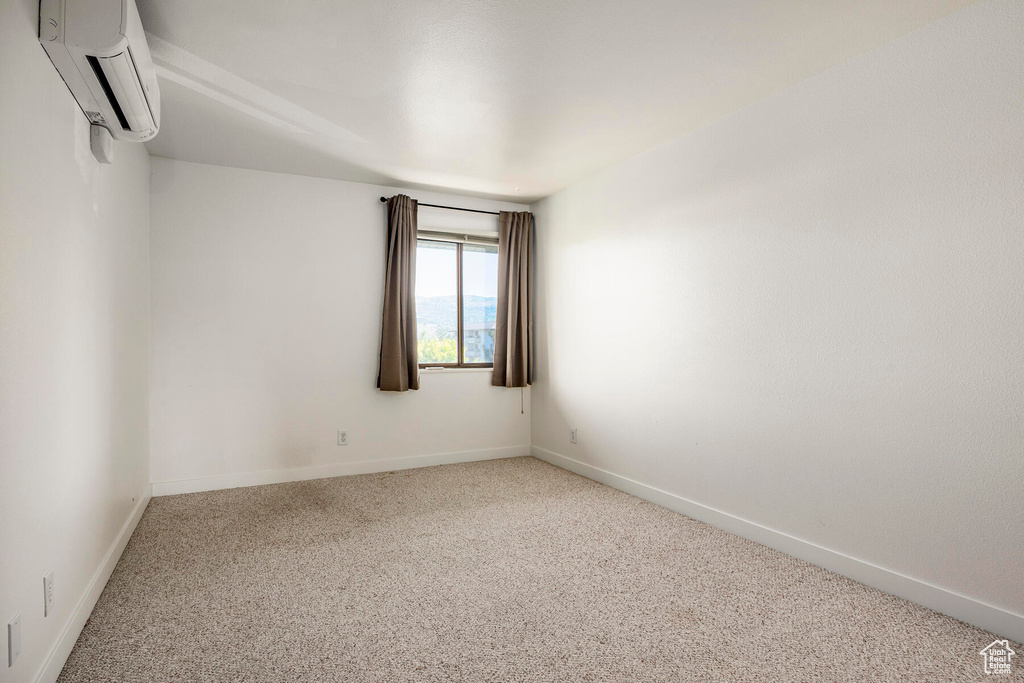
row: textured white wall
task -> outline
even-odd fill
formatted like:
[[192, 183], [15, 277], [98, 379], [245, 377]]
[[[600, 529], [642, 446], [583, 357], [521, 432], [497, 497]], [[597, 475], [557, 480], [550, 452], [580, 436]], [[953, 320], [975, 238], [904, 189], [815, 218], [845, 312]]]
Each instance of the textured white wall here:
[[[419, 392], [381, 393], [375, 389], [383, 281], [385, 210], [378, 198], [398, 190], [355, 183], [152, 159], [152, 472], [156, 482], [481, 449], [529, 447], [529, 408], [520, 414], [520, 391], [490, 386], [490, 374], [482, 372], [423, 374]], [[482, 208], [524, 208], [514, 205], [413, 191], [408, 194], [426, 202]], [[448, 217], [424, 209], [420, 225], [476, 221], [458, 212], [446, 212]], [[351, 445], [337, 447], [336, 430], [349, 429]], [[496, 229], [496, 217], [483, 218]]]
[[[36, 39], [38, 2], [0, 2], [0, 225], [0, 681], [7, 683], [32, 681], [139, 498], [148, 488], [149, 165], [143, 146], [115, 143], [116, 163], [103, 167], [91, 156], [87, 121]], [[22, 614], [22, 656], [8, 669], [6, 623], [17, 611]], [[55, 570], [55, 613], [43, 618], [42, 576], [51, 568]]]
[[[831, 549], [1024, 615], [1024, 194], [1024, 2], [981, 2], [536, 204], [539, 246], [539, 367], [533, 393], [532, 441], [536, 445]], [[579, 427], [579, 445], [568, 444], [569, 426]]]

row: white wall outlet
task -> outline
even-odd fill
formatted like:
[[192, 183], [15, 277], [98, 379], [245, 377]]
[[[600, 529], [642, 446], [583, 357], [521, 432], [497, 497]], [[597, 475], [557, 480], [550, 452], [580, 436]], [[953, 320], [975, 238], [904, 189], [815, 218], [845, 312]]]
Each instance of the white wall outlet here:
[[338, 430], [337, 435], [337, 446], [345, 446], [349, 444], [348, 437], [348, 432], [344, 430]]
[[52, 569], [43, 577], [44, 597], [44, 617], [48, 616], [53, 612], [54, 598], [54, 591], [53, 586], [54, 576], [54, 572]]
[[569, 440], [571, 444], [577, 444], [578, 432], [577, 428], [570, 428], [569, 433]]
[[17, 614], [9, 621], [7, 629], [8, 651], [8, 667], [12, 667], [19, 655], [21, 650], [21, 632], [20, 613]]

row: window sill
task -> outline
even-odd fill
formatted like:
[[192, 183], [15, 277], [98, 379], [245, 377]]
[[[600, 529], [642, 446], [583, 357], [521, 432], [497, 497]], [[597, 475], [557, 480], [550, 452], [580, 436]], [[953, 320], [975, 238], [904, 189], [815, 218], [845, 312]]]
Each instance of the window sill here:
[[459, 368], [453, 367], [449, 368], [443, 367], [420, 367], [419, 371], [421, 375], [456, 373], [470, 373], [479, 372], [492, 373], [493, 369], [489, 367], [477, 367]]

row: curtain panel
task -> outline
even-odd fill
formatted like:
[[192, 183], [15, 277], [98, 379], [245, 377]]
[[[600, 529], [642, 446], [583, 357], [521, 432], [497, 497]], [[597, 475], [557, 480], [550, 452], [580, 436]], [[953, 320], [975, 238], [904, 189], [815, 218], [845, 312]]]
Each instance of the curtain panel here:
[[415, 263], [417, 243], [417, 201], [405, 195], [395, 195], [387, 201], [387, 232], [385, 278], [379, 363], [377, 386], [379, 390], [401, 392], [419, 389], [415, 300]]
[[533, 342], [532, 305], [531, 295], [533, 214], [529, 212], [511, 212], [501, 211], [499, 215], [498, 284], [492, 386], [524, 387], [532, 384], [533, 374], [532, 346]]

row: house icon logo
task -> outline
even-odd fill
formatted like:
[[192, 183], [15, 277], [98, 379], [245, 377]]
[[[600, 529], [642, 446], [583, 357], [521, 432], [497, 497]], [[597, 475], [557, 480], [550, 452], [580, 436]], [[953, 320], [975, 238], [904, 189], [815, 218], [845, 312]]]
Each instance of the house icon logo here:
[[1011, 657], [1017, 654], [1009, 646], [1008, 640], [995, 640], [980, 652], [984, 660], [984, 672], [988, 675], [1011, 674]]

